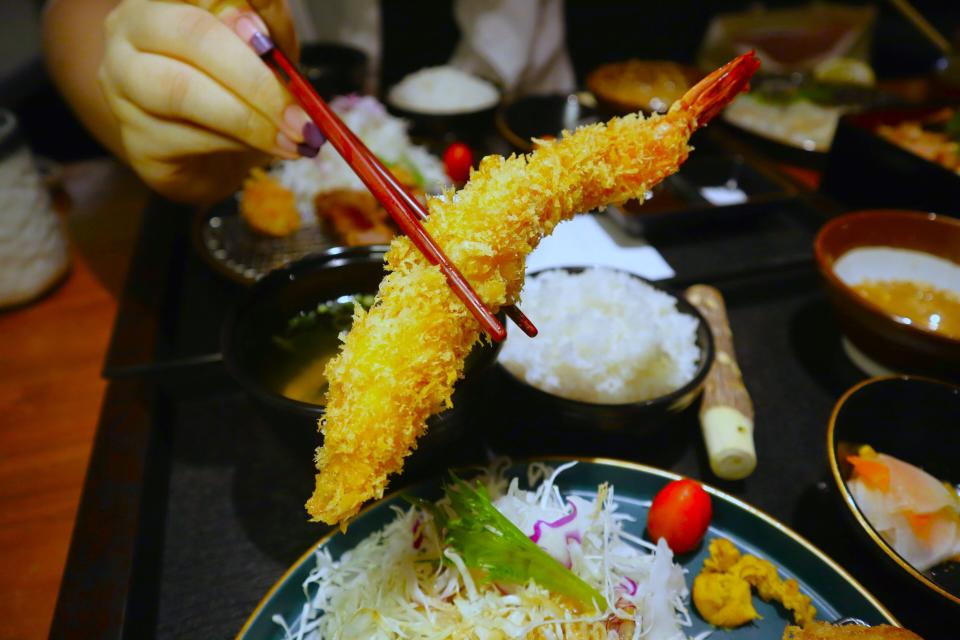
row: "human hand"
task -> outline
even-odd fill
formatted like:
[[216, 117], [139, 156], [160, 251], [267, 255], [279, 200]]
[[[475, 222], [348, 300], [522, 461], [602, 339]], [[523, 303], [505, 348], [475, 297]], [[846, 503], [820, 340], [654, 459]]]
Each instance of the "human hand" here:
[[122, 0], [106, 19], [106, 49], [98, 75], [108, 105], [117, 118], [127, 161], [148, 184], [163, 195], [179, 201], [209, 203], [231, 194], [250, 170], [271, 155], [287, 159], [316, 155], [324, 137], [248, 43], [255, 32], [268, 33], [283, 50], [296, 56], [297, 44], [286, 0], [249, 0], [263, 19], [238, 0], [192, 0], [188, 3], [157, 0]]

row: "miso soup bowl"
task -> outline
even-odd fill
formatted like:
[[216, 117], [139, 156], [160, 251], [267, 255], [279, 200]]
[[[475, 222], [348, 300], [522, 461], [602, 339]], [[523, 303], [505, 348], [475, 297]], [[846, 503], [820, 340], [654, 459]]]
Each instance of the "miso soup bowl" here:
[[[960, 220], [931, 213], [902, 210], [868, 210], [843, 215], [833, 219], [821, 228], [815, 242], [815, 257], [825, 290], [847, 341], [845, 348], [855, 363], [869, 374], [912, 373], [956, 380], [960, 375], [960, 340], [910, 323], [903, 318], [863, 298], [852, 287], [862, 279], [896, 279], [930, 282], [929, 266], [907, 254], [887, 255], [881, 259], [862, 253], [851, 255], [838, 271], [837, 265], [849, 251], [864, 248], [882, 248], [903, 249], [939, 258], [960, 266]], [[935, 284], [960, 294], [960, 280], [955, 283]]]
[[[270, 273], [254, 284], [227, 316], [222, 330], [221, 343], [224, 362], [229, 373], [247, 393], [262, 416], [286, 437], [299, 447], [318, 438], [317, 421], [324, 416], [324, 405], [293, 400], [282, 395], [270, 384], [270, 371], [266, 370], [258, 358], [264, 342], [283, 331], [289, 319], [302, 311], [314, 309], [318, 303], [353, 294], [375, 293], [383, 276], [386, 245], [340, 247], [298, 260]], [[429, 458], [459, 438], [463, 433], [485, 375], [496, 359], [501, 344], [488, 342], [477, 346], [468, 358], [464, 378], [457, 383], [453, 397], [453, 407], [428, 420], [428, 431], [418, 442], [418, 449], [411, 457], [408, 466]]]

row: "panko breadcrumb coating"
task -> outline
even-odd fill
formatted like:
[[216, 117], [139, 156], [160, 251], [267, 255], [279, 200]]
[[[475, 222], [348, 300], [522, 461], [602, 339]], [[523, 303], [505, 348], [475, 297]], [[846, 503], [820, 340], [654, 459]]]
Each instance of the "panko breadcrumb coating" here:
[[870, 627], [863, 627], [855, 625], [845, 626], [840, 626], [814, 621], [803, 627], [789, 626], [785, 629], [782, 640], [923, 640], [919, 635], [905, 629], [888, 625], [878, 625]]
[[[582, 128], [558, 141], [543, 141], [529, 156], [486, 157], [461, 191], [430, 199], [426, 228], [492, 311], [515, 301], [523, 284], [525, 258], [562, 219], [612, 203], [620, 203], [642, 195], [680, 167], [689, 154], [688, 137], [742, 90], [760, 63], [752, 53], [739, 57], [695, 86], [663, 116], [644, 117], [637, 114]], [[400, 471], [430, 416], [448, 407], [455, 382], [462, 376], [465, 358], [481, 336], [481, 327], [449, 287], [439, 268], [429, 263], [406, 237], [395, 238], [386, 257], [388, 274], [381, 283], [375, 304], [367, 313], [357, 307], [352, 328], [339, 353], [325, 370], [329, 382], [325, 418], [319, 423], [325, 442], [316, 452], [316, 489], [305, 507], [314, 520], [345, 525], [367, 499], [382, 497], [389, 475]]]

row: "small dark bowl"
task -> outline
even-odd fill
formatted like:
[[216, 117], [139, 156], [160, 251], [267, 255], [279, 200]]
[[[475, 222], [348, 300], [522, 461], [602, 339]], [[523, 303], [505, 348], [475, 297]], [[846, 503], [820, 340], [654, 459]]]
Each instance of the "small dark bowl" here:
[[476, 110], [448, 113], [434, 113], [415, 111], [400, 107], [387, 100], [386, 105], [389, 112], [408, 121], [413, 135], [440, 141], [450, 141], [461, 139], [478, 142], [490, 131], [493, 125], [493, 116], [499, 106], [499, 102], [487, 107]]
[[[638, 435], [652, 432], [663, 424], [665, 416], [684, 410], [695, 400], [713, 363], [715, 354], [713, 337], [708, 324], [699, 311], [684, 298], [637, 275], [625, 272], [675, 299], [677, 311], [696, 318], [698, 322], [696, 342], [700, 352], [700, 359], [692, 379], [681, 387], [667, 394], [644, 401], [615, 404], [600, 404], [564, 398], [538, 388], [516, 376], [500, 363], [498, 368], [512, 396], [524, 399], [525, 409], [541, 417], [547, 417], [549, 422], [557, 427], [578, 430], [592, 430], [623, 431]], [[582, 267], [567, 267], [559, 269], [573, 273], [584, 271]], [[528, 275], [532, 277], [553, 269], [548, 269]]]
[[860, 353], [873, 361], [866, 366], [879, 366], [896, 372], [913, 373], [949, 378], [960, 377], [960, 340], [917, 326], [905, 323], [901, 318], [866, 300], [840, 279], [834, 269], [836, 262], [853, 249], [873, 246], [917, 251], [960, 264], [960, 221], [930, 213], [892, 210], [875, 210], [850, 213], [833, 219], [821, 228], [815, 242], [815, 256], [827, 296], [835, 311], [844, 334]]
[[891, 573], [901, 579], [907, 588], [920, 589], [944, 602], [960, 606], [960, 563], [943, 563], [925, 572], [920, 572], [901, 558], [870, 524], [858, 507], [846, 484], [851, 469], [845, 458], [863, 444], [922, 468], [935, 477], [956, 487], [960, 482], [960, 387], [924, 378], [901, 376], [871, 378], [849, 389], [837, 403], [830, 418], [827, 434], [828, 460], [848, 524], [852, 526], [862, 541], [882, 558], [883, 564]]
[[325, 100], [329, 100], [336, 96], [364, 92], [368, 67], [368, 57], [363, 51], [346, 45], [329, 43], [306, 44], [302, 49], [299, 65], [303, 74]]
[[[585, 96], [576, 94], [541, 94], [527, 96], [513, 100], [503, 105], [496, 113], [496, 124], [499, 134], [516, 149], [522, 152], [530, 152], [533, 148], [532, 138], [542, 138], [546, 136], [558, 137], [564, 129], [572, 129], [582, 125], [598, 122], [599, 118], [596, 107]], [[572, 113], [568, 105], [572, 101], [576, 105]], [[565, 122], [569, 115], [573, 115], [572, 122]]]
[[[317, 439], [317, 422], [325, 413], [322, 405], [292, 400], [273, 390], [263, 376], [264, 370], [257, 357], [264, 342], [283, 330], [288, 320], [299, 312], [313, 308], [320, 302], [351, 294], [376, 292], [384, 274], [383, 261], [387, 246], [374, 245], [359, 247], [339, 247], [299, 260], [272, 272], [254, 284], [227, 316], [222, 332], [222, 353], [227, 370], [249, 395], [260, 412], [280, 433], [297, 446]], [[418, 448], [408, 461], [408, 467], [415, 466], [443, 449], [461, 436], [466, 425], [465, 419], [473, 409], [483, 377], [488, 373], [502, 343], [489, 343], [474, 349], [467, 360], [464, 378], [458, 383], [453, 396], [453, 408], [436, 415], [428, 421], [429, 430], [418, 442]]]

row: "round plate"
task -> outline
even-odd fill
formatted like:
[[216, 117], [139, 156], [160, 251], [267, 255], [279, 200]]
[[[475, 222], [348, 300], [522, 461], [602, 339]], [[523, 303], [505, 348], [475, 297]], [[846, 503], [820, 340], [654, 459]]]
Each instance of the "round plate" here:
[[277, 238], [262, 235], [252, 231], [239, 214], [239, 204], [236, 197], [217, 204], [208, 210], [198, 212], [193, 223], [193, 242], [198, 253], [214, 270], [228, 278], [242, 284], [251, 284], [269, 272], [305, 256], [322, 252], [339, 244], [325, 234], [319, 225], [302, 228], [285, 237]]
[[[897, 623], [892, 615], [850, 575], [805, 539], [764, 513], [712, 487], [704, 486], [713, 498], [713, 518], [705, 541], [715, 537], [727, 537], [743, 551], [773, 561], [782, 576], [797, 579], [803, 592], [811, 596], [820, 620], [832, 620], [851, 615], [870, 624]], [[636, 518], [635, 522], [627, 523], [627, 530], [639, 536], [645, 530], [647, 509], [654, 495], [668, 482], [681, 476], [662, 470], [633, 463], [602, 459], [585, 459], [559, 476], [557, 484], [563, 492], [593, 498], [600, 483], [609, 482], [614, 486], [620, 511]], [[282, 628], [271, 620], [279, 614], [289, 623], [299, 615], [305, 602], [301, 584], [315, 564], [312, 547], [280, 579], [265, 596], [238, 634], [240, 640], [279, 640], [283, 638]], [[335, 530], [320, 540], [336, 558], [394, 518], [393, 505], [405, 508], [409, 505], [397, 493], [364, 509], [344, 535]], [[723, 633], [724, 639], [735, 640], [780, 638], [788, 620], [778, 608], [754, 597], [754, 605], [763, 618], [752, 624]], [[687, 571], [688, 588], [701, 568], [707, 553], [707, 544], [702, 544], [696, 551], [675, 558]], [[403, 493], [436, 499], [440, 494], [440, 477], [418, 485]], [[693, 627], [683, 630], [690, 636], [711, 628], [690, 604]], [[507, 474], [520, 476], [522, 485], [527, 463], [512, 465]], [[572, 458], [546, 459], [552, 465], [558, 465]]]

